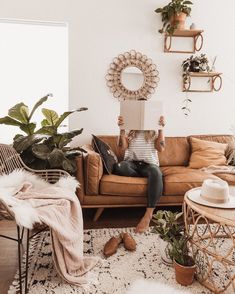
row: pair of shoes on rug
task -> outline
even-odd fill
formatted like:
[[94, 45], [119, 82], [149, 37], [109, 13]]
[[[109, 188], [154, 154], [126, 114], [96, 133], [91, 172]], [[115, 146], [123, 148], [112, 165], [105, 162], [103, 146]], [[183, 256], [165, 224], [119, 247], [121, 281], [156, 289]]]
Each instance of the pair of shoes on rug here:
[[132, 236], [128, 233], [121, 233], [119, 236], [110, 238], [110, 240], [105, 244], [103, 252], [106, 257], [108, 257], [112, 255], [117, 252], [117, 250], [120, 244], [121, 243], [123, 242], [125, 249], [129, 250], [130, 251], [135, 251], [136, 249], [136, 243]]

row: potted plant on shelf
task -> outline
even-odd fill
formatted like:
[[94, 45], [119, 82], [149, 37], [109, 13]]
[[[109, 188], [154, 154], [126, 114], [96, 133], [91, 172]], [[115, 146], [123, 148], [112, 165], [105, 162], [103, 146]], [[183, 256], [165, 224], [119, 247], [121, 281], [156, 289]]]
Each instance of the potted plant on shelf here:
[[176, 281], [180, 284], [186, 286], [187, 286], [192, 284], [194, 279], [194, 275], [196, 271], [196, 266], [194, 260], [190, 254], [189, 255], [188, 243], [189, 239], [186, 235], [181, 235], [180, 238], [174, 238], [171, 243], [171, 247], [169, 249], [169, 255], [173, 261], [175, 272]]
[[198, 56], [194, 56], [192, 55], [188, 58], [182, 62], [183, 74], [183, 80], [184, 84], [187, 84], [189, 80], [189, 76], [191, 72], [208, 72], [211, 70], [209, 65], [209, 61], [206, 55], [207, 54], [202, 54]]
[[171, 246], [171, 242], [175, 239], [180, 238], [184, 227], [182, 220], [181, 222], [181, 217], [183, 213], [174, 212], [163, 210], [165, 211], [159, 210], [155, 215], [154, 213], [152, 220], [154, 223], [154, 227], [152, 231], [154, 233], [158, 234], [160, 238], [160, 249], [161, 257], [164, 262], [168, 264], [172, 264], [172, 260], [168, 253], [169, 249]]
[[13, 146], [20, 155], [26, 165], [34, 169], [45, 169], [56, 168], [63, 169], [73, 175], [76, 173], [76, 164], [75, 157], [79, 155], [84, 150], [79, 147], [71, 148], [67, 145], [72, 141], [72, 138], [82, 133], [83, 129], [74, 130], [74, 131], [60, 133], [59, 129], [62, 123], [67, 117], [73, 113], [88, 110], [84, 107], [71, 111], [67, 111], [60, 115], [56, 111], [42, 107], [42, 113], [44, 118], [41, 122], [41, 127], [36, 131], [37, 125], [32, 119], [34, 113], [51, 95], [49, 94], [39, 100], [30, 112], [28, 106], [21, 102], [9, 109], [7, 116], [0, 118], [0, 124], [17, 126], [26, 134], [16, 134], [13, 140]]
[[161, 13], [163, 25], [161, 29], [160, 28], [159, 33], [163, 33], [165, 32], [169, 34], [173, 34], [176, 29], [183, 30], [185, 27], [185, 23], [186, 17], [190, 16], [191, 10], [191, 5], [194, 4], [190, 1], [184, 0], [173, 0], [165, 6], [161, 8], [158, 8], [154, 11], [157, 13]]

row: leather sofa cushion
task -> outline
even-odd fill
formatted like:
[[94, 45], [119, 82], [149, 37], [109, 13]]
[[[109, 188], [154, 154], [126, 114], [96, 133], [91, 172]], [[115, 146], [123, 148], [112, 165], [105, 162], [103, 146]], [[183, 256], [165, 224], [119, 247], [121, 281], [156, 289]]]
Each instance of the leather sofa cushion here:
[[191, 147], [192, 151], [190, 159], [189, 166], [191, 168], [200, 168], [207, 167], [211, 165], [226, 165], [226, 162], [225, 151], [228, 145], [229, 144], [205, 140], [202, 140], [197, 138], [191, 137], [190, 140]]
[[103, 176], [100, 182], [100, 194], [105, 195], [129, 196], [146, 196], [147, 186], [147, 178], [133, 177], [129, 177], [113, 175], [103, 175]]
[[166, 145], [165, 149], [163, 152], [159, 152], [159, 156], [160, 166], [187, 166], [189, 161], [190, 153], [189, 155], [189, 150], [190, 148], [189, 143], [186, 137], [166, 137], [165, 139]]
[[198, 170], [192, 169], [185, 167], [176, 166], [174, 167], [165, 167], [161, 168], [164, 178], [164, 195], [183, 195], [189, 190], [193, 188], [201, 186], [204, 180], [209, 178], [214, 179], [218, 179], [218, 177], [214, 175]]
[[[218, 179], [218, 177], [214, 175], [201, 171], [180, 166], [176, 166], [172, 167], [162, 167], [161, 169], [163, 174], [164, 188], [164, 195], [169, 196], [180, 196], [185, 194], [189, 189], [201, 186], [202, 182], [207, 178]], [[147, 178], [131, 177], [126, 177], [114, 175], [104, 175], [100, 182], [100, 194], [105, 195], [128, 196], [146, 196], [147, 192]]]

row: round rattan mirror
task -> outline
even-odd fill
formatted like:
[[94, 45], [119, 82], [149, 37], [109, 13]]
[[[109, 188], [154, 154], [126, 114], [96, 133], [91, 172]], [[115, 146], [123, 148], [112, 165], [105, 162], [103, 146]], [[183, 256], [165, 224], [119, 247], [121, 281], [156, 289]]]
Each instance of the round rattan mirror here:
[[153, 64], [152, 60], [145, 55], [144, 55], [134, 50], [129, 51], [131, 52], [126, 52], [113, 59], [113, 61], [110, 65], [106, 78], [107, 84], [114, 97], [120, 99], [149, 99], [153, 93], [154, 93], [159, 81], [159, 73], [155, 64]]

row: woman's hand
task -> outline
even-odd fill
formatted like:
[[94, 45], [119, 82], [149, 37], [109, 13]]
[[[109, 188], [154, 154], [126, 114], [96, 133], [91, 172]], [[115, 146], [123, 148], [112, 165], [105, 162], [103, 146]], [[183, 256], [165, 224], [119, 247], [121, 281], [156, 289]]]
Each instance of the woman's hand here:
[[160, 116], [159, 123], [158, 121], [159, 126], [164, 127], [165, 125], [165, 120], [164, 116]]

